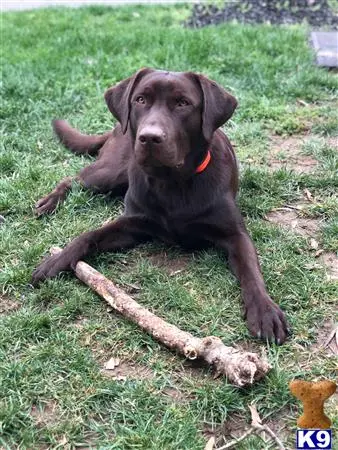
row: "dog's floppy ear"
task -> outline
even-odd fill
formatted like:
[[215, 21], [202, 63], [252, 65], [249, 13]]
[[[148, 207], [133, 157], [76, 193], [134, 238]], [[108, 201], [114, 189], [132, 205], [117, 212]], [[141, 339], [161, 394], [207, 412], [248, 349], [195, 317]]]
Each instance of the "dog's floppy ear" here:
[[215, 82], [200, 74], [193, 74], [198, 81], [203, 93], [203, 104], [202, 129], [205, 140], [210, 141], [214, 132], [228, 120], [229, 120], [237, 106], [237, 100], [220, 86]]
[[126, 132], [128, 125], [130, 110], [130, 104], [131, 96], [135, 87], [142, 77], [149, 73], [153, 72], [154, 70], [148, 68], [144, 68], [139, 70], [136, 74], [120, 82], [116, 85], [110, 88], [105, 92], [104, 97], [110, 111], [118, 120], [121, 124], [123, 135]]

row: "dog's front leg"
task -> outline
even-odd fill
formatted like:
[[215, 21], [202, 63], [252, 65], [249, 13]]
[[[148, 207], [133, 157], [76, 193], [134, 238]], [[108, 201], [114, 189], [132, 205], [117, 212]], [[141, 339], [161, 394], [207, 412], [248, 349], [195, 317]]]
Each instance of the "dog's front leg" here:
[[63, 249], [61, 253], [45, 258], [35, 270], [32, 276], [32, 284], [35, 285], [41, 281], [48, 278], [54, 277], [62, 271], [68, 271], [74, 269], [78, 261], [89, 255], [99, 252], [110, 251], [115, 251], [132, 247], [140, 243], [151, 239], [152, 224], [146, 219], [140, 216], [123, 216], [110, 223], [96, 230], [87, 232], [74, 239]]
[[230, 266], [241, 285], [245, 316], [249, 330], [254, 336], [266, 340], [274, 341], [280, 345], [286, 340], [288, 332], [286, 319], [280, 307], [272, 301], [266, 289], [255, 248], [247, 232], [241, 215], [233, 199], [228, 197], [225, 202], [217, 206], [204, 220], [189, 224], [186, 230], [187, 236], [192, 237], [196, 240], [205, 241], [226, 252], [228, 256]]
[[286, 339], [287, 335], [287, 323], [284, 314], [277, 304], [272, 301], [266, 290], [255, 248], [243, 225], [238, 231], [237, 231], [218, 240], [217, 245], [227, 251], [230, 265], [241, 285], [244, 305], [245, 316], [249, 330], [253, 335], [263, 339], [268, 339], [279, 344], [283, 343]]

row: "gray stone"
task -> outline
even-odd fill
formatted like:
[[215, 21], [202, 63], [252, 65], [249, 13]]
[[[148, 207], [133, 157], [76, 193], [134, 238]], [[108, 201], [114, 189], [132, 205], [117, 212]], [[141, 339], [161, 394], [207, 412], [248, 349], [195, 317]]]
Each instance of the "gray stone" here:
[[318, 65], [328, 67], [338, 67], [338, 32], [334, 31], [330, 32], [311, 32], [311, 40], [316, 53], [316, 60]]

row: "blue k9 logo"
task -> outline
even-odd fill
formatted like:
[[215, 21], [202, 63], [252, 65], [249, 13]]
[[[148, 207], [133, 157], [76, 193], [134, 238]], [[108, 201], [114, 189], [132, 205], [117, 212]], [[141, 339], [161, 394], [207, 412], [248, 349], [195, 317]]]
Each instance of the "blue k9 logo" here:
[[332, 430], [330, 429], [325, 430], [317, 429], [318, 430], [313, 429], [309, 430], [305, 429], [297, 430], [297, 450], [310, 449], [314, 450], [325, 449], [332, 449]]

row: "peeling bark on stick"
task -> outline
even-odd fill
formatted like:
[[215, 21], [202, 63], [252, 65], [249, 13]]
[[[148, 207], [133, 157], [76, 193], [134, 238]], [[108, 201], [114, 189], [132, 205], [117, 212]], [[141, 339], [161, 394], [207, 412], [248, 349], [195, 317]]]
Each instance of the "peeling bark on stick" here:
[[[244, 352], [232, 347], [225, 346], [218, 337], [210, 336], [203, 338], [197, 338], [160, 318], [139, 304], [121, 289], [115, 286], [114, 283], [83, 261], [79, 261], [76, 266], [75, 273], [78, 278], [90, 287], [108, 302], [114, 309], [146, 331], [156, 339], [171, 349], [175, 349], [189, 359], [193, 360], [198, 358], [204, 360], [215, 368], [217, 374], [226, 375], [229, 381], [239, 387], [250, 385], [262, 378], [270, 369], [270, 365], [264, 358], [260, 358], [256, 353]], [[53, 247], [50, 253], [55, 254], [60, 252], [61, 248]]]

